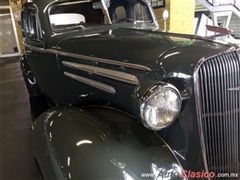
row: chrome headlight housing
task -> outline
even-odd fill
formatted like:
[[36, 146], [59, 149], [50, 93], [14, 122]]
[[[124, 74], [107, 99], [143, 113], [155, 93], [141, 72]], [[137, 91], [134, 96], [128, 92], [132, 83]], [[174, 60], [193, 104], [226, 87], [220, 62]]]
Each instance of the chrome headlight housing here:
[[[179, 114], [181, 107], [182, 103], [181, 96], [177, 88], [174, 86], [170, 84], [162, 82], [158, 82], [157, 84], [152, 84], [146, 89], [146, 85], [145, 87], [140, 85], [140, 86], [136, 88], [134, 97], [138, 99], [139, 114], [141, 119], [143, 123], [148, 129], [155, 130], [160, 130], [167, 127], [174, 122], [174, 121]], [[145, 93], [144, 94], [142, 88], [146, 90]]]

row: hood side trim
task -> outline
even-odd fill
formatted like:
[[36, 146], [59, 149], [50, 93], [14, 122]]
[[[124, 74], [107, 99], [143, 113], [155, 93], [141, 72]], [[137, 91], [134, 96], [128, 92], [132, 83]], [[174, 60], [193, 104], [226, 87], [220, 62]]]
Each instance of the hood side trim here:
[[115, 88], [106, 84], [96, 81], [86, 78], [67, 72], [64, 72], [64, 75], [68, 77], [78, 81], [89, 85], [102, 90], [112, 94], [115, 94], [116, 92]]
[[131, 74], [123, 72], [112, 70], [104, 68], [96, 67], [93, 66], [76, 63], [65, 61], [64, 61], [61, 63], [65, 66], [76, 69], [84, 71], [90, 73], [99, 75], [105, 77], [109, 78], [123, 82], [130, 83], [128, 84], [138, 85], [139, 83], [139, 81], [137, 77]]
[[130, 63], [117, 61], [116, 60], [112, 60], [108, 59], [95, 57], [91, 56], [87, 56], [73, 53], [63, 52], [56, 50], [50, 49], [46, 49], [38, 47], [36, 47], [29, 45], [25, 43], [24, 44], [24, 45], [32, 50], [37, 51], [43, 53], [49, 53], [56, 54], [64, 56], [70, 56], [68, 57], [78, 58], [91, 61], [95, 61], [108, 64], [122, 66], [135, 69], [143, 70], [148, 71], [152, 71], [152, 69], [146, 66], [141, 65], [137, 64]]

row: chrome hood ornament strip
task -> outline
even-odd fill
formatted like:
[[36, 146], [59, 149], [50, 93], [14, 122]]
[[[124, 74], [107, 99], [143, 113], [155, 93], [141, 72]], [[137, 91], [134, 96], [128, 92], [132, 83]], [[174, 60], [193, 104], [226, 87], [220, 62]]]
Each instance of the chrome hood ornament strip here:
[[61, 52], [56, 50], [47, 50], [50, 52], [65, 56], [67, 56], [71, 57], [78, 58], [86, 60], [95, 61], [99, 62], [113, 65], [117, 65], [131, 68], [136, 69], [148, 71], [153, 71], [150, 68], [142, 65], [137, 64], [129, 63], [118, 61], [102, 58], [101, 58], [90, 56], [81, 55], [72, 53], [65, 52]]
[[112, 70], [108, 70], [110, 69], [103, 68], [87, 65], [76, 63], [64, 61], [61, 63], [65, 66], [76, 69], [88, 72], [89, 73], [95, 74], [112, 79], [131, 84], [138, 85], [139, 83], [139, 81], [137, 77], [131, 74], [123, 72]]
[[114, 94], [116, 93], [116, 89], [115, 91], [114, 87], [108, 85], [97, 81], [85, 78], [71, 73], [65, 72], [64, 71], [64, 75], [68, 77], [78, 81], [89, 85], [102, 90], [110, 93]]

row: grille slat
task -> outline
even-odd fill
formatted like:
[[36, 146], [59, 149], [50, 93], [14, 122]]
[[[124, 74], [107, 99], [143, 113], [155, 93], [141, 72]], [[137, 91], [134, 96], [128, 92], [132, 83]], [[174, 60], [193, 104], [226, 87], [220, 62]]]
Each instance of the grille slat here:
[[[239, 150], [240, 144], [239, 140], [240, 130], [240, 90], [240, 64], [238, 55], [234, 52], [228, 52], [228, 53], [209, 58], [202, 63], [198, 69], [197, 74], [197, 80], [198, 84], [196, 96], [199, 101], [200, 114], [199, 115], [200, 135], [203, 139], [202, 140], [204, 150], [206, 153], [206, 162], [208, 171], [218, 173], [238, 173], [240, 170]], [[221, 179], [231, 180], [230, 177]]]

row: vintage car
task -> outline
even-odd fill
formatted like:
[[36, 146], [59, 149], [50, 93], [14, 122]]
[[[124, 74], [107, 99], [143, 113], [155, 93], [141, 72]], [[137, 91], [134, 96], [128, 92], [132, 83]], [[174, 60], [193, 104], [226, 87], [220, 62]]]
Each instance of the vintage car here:
[[23, 5], [22, 13], [22, 27], [25, 49], [20, 61], [22, 71], [30, 97], [30, 107], [34, 118], [33, 129], [33, 145], [35, 158], [44, 179], [53, 180], [78, 179], [109, 180], [122, 179], [126, 180], [145, 179], [167, 180], [172, 179], [211, 179], [221, 173], [229, 173], [223, 180], [229, 180], [233, 178], [230, 173], [240, 172], [240, 110], [240, 74], [239, 67], [240, 63], [238, 46], [195, 36], [163, 32], [159, 30], [158, 22], [150, 5], [147, 0], [53, 0], [34, 0]]

